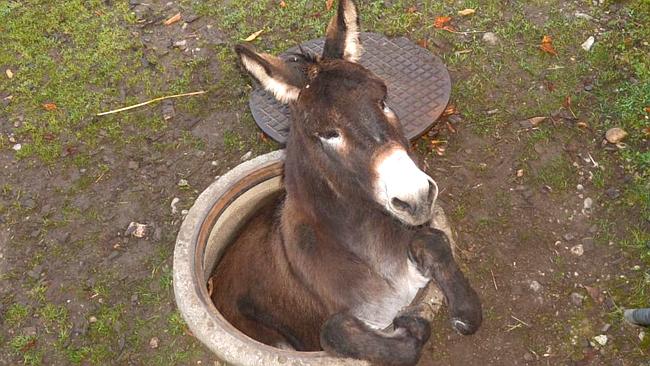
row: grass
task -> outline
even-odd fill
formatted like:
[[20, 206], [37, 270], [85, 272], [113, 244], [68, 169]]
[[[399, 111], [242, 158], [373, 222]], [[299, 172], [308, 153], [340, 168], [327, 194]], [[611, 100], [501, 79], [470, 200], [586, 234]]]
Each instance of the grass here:
[[[13, 96], [7, 106], [0, 109], [0, 121], [20, 126], [12, 131], [23, 148], [15, 154], [4, 130], [0, 134], [0, 149], [19, 158], [19, 168], [37, 167], [42, 163], [55, 173], [70, 168], [87, 170], [74, 182], [51, 194], [63, 197], [56, 214], [37, 219], [41, 226], [37, 245], [31, 240], [10, 240], [10, 247], [25, 250], [26, 266], [2, 275], [1, 279], [21, 283], [24, 298], [10, 299], [2, 320], [3, 328], [17, 331], [22, 327], [35, 325], [43, 334], [33, 337], [2, 333], [0, 351], [15, 356], [15, 363], [92, 364], [118, 363], [118, 336], [126, 337], [125, 351], [135, 363], [167, 365], [193, 363], [204, 351], [186, 335], [187, 327], [179, 313], [169, 309], [172, 298], [172, 274], [168, 262], [173, 244], [173, 232], [141, 264], [151, 272], [125, 284], [107, 270], [93, 271], [92, 275], [99, 278], [93, 286], [66, 283], [62, 288], [49, 288], [40, 282], [23, 279], [23, 273], [39, 264], [76, 259], [89, 248], [103, 248], [115, 243], [97, 229], [88, 229], [69, 243], [42, 243], [51, 231], [93, 227], [108, 214], [97, 207], [82, 210], [74, 205], [76, 196], [92, 193], [103, 177], [123, 175], [114, 165], [97, 160], [104, 146], [117, 152], [119, 158], [137, 159], [132, 151], [145, 151], [149, 145], [163, 157], [178, 149], [207, 151], [206, 141], [162, 119], [157, 106], [100, 118], [94, 114], [166, 94], [185, 92], [198, 84], [209, 93], [203, 98], [182, 99], [175, 103], [176, 112], [204, 118], [214, 112], [237, 112], [241, 126], [226, 126], [215, 154], [231, 154], [235, 162], [246, 150], [259, 153], [278, 148], [274, 144], [261, 142], [246, 104], [250, 89], [249, 79], [239, 68], [231, 47], [258, 29], [265, 32], [252, 43], [261, 50], [277, 53], [306, 40], [322, 36], [333, 10], [325, 11], [324, 2], [285, 0], [286, 8], [277, 1], [178, 1], [184, 12], [191, 10], [224, 33], [225, 44], [214, 45], [205, 39], [198, 40], [200, 48], [209, 48], [208, 57], [185, 60], [178, 49], [171, 51], [168, 64], [140, 42], [144, 31], [126, 2], [73, 0], [62, 2], [39, 0], [16, 1], [0, 0], [0, 97]], [[634, 0], [617, 5], [622, 10], [605, 14], [609, 5], [593, 8], [589, 2], [565, 3], [554, 1], [510, 2], [469, 0], [432, 2], [367, 0], [359, 2], [363, 30], [427, 41], [429, 49], [443, 58], [454, 76], [452, 99], [464, 118], [463, 126], [488, 139], [501, 135], [522, 119], [553, 114], [570, 95], [576, 116], [590, 126], [586, 132], [570, 132], [546, 122], [538, 130], [522, 132], [524, 164], [538, 158], [532, 146], [549, 143], [556, 139], [593, 138], [596, 146], [605, 130], [618, 125], [629, 133], [625, 149], [595, 157], [605, 168], [594, 173], [593, 186], [604, 191], [616, 178], [615, 167], [621, 165], [632, 180], [621, 188], [622, 198], [603, 207], [598, 243], [617, 242], [631, 261], [650, 267], [650, 239], [646, 224], [650, 218], [650, 156], [646, 132], [649, 115], [645, 108], [650, 105], [650, 63], [647, 59], [650, 17], [647, 0]], [[549, 185], [558, 194], [575, 186], [573, 169], [567, 157], [543, 163], [536, 176], [524, 175], [536, 185]], [[0, 214], [19, 229], [26, 217], [38, 214], [20, 204], [29, 187], [2, 182], [0, 186]], [[646, 306], [650, 287], [646, 273], [634, 272], [615, 295], [616, 302], [628, 306]], [[83, 336], [74, 336], [71, 317], [63, 298], [91, 300], [93, 310], [79, 316], [98, 318]], [[509, 229], [509, 203], [505, 195], [495, 200], [502, 215], [480, 219], [476, 227], [482, 234]], [[453, 25], [457, 30], [490, 30], [500, 39], [495, 47], [484, 43], [481, 33], [462, 35], [435, 29], [432, 20], [441, 15], [454, 16]], [[464, 196], [450, 213], [453, 221], [466, 220], [472, 210]], [[537, 241], [549, 234], [530, 229], [514, 228], [521, 242]], [[543, 35], [552, 35], [558, 56], [542, 53], [538, 47]], [[604, 28], [591, 52], [585, 52], [578, 46], [599, 27]], [[615, 24], [599, 24], [570, 16], [580, 9], [601, 20], [609, 16]], [[455, 13], [462, 8], [477, 8], [475, 16], [461, 18]], [[632, 217], [624, 233], [616, 230], [619, 217]], [[147, 344], [153, 335], [161, 338], [161, 346], [153, 352]], [[176, 132], [173, 139], [152, 139], [171, 128]], [[489, 166], [470, 166], [480, 176], [489, 172]], [[563, 271], [570, 266], [558, 257], [558, 266]], [[136, 305], [124, 300], [135, 294], [139, 298]], [[537, 8], [544, 12], [544, 20], [536, 19]], [[586, 82], [594, 87], [589, 93], [583, 90]], [[4, 77], [6, 68], [12, 70], [13, 78]], [[56, 104], [56, 109], [46, 110], [46, 103]], [[149, 177], [147, 163], [140, 166]], [[497, 156], [486, 155], [486, 164]]]

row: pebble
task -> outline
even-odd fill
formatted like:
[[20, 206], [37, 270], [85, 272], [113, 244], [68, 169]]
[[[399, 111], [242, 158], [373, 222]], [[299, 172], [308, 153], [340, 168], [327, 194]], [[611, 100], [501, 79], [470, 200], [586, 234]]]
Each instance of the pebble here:
[[567, 233], [563, 235], [563, 237], [566, 241], [570, 241], [574, 239], [575, 239], [575, 235], [571, 233]]
[[588, 84], [584, 86], [584, 90], [587, 91], [592, 91], [593, 89], [593, 85], [589, 84]]
[[583, 301], [585, 298], [585, 296], [581, 294], [574, 292], [575, 293], [571, 293], [570, 298], [572, 304], [578, 307], [582, 306]]
[[595, 337], [594, 336], [594, 340], [598, 345], [603, 346], [605, 346], [606, 345], [608, 341], [608, 337], [606, 335], [602, 334]]
[[218, 162], [216, 161], [211, 161], [211, 165], [214, 166], [218, 166]]
[[180, 179], [177, 184], [180, 187], [189, 187], [189, 184], [187, 180], [185, 179]]
[[142, 238], [146, 236], [147, 235], [148, 227], [146, 224], [143, 224], [135, 222], [131, 222], [127, 228], [123, 236], [127, 236], [131, 235], [137, 238]]
[[583, 208], [586, 210], [590, 210], [593, 206], [593, 200], [591, 198], [587, 197], [586, 199], [585, 197], [583, 204]]
[[611, 199], [615, 199], [619, 197], [620, 195], [620, 190], [617, 189], [613, 187], [608, 189], [605, 192], [607, 196]]
[[482, 38], [484, 42], [488, 43], [488, 44], [493, 46], [497, 44], [499, 40], [495, 33], [491, 32], [485, 32]]
[[605, 138], [609, 143], [616, 144], [623, 140], [628, 134], [626, 131], [621, 128], [617, 127], [615, 127], [608, 130], [605, 135]]
[[88, 321], [91, 323], [93, 323], [97, 322], [98, 319], [94, 316], [90, 316]]
[[241, 162], [242, 160], [242, 162], [250, 159], [252, 155], [252, 151], [249, 151], [243, 155], [240, 159]]
[[584, 253], [584, 248], [582, 244], [579, 244], [574, 246], [570, 248], [571, 253], [577, 256], [582, 256]]
[[22, 145], [20, 143], [16, 143], [18, 144], [13, 145], [12, 149], [16, 151], [18, 151], [22, 149]]
[[542, 287], [540, 283], [538, 281], [534, 280], [531, 280], [529, 286], [532, 291], [537, 292], [541, 291]]
[[574, 14], [574, 16], [578, 18], [587, 20], [591, 21], [595, 19], [594, 18], [588, 14], [577, 11]]
[[584, 186], [582, 184], [578, 184], [576, 187], [577, 190], [580, 191], [584, 190]]
[[149, 344], [150, 348], [154, 349], [158, 348], [159, 344], [159, 339], [157, 337], [153, 337], [152, 339], [151, 337]]
[[187, 40], [182, 40], [174, 42], [174, 46], [181, 49], [185, 49], [187, 46]]
[[581, 44], [581, 48], [586, 51], [590, 51], [595, 41], [595, 38], [592, 36], [590, 36], [586, 41]]
[[176, 206], [180, 200], [178, 197], [174, 197], [171, 202], [171, 210], [172, 214], [176, 214], [178, 211], [177, 206]]
[[610, 329], [612, 325], [608, 323], [606, 325], [605, 323], [601, 329], [601, 333], [605, 333]]
[[458, 124], [459, 123], [463, 120], [461, 116], [457, 114], [455, 114], [448, 117], [448, 121], [454, 124]]

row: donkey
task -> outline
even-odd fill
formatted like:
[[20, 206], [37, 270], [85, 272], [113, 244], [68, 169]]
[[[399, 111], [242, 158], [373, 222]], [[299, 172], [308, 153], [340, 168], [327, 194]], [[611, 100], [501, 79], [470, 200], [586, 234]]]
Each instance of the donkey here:
[[429, 227], [438, 190], [436, 182], [416, 166], [397, 116], [385, 103], [387, 88], [383, 81], [358, 63], [361, 51], [357, 8], [351, 0], [340, 0], [336, 14], [327, 27], [324, 50], [321, 56], [295, 54], [285, 60], [256, 51], [248, 45], [238, 45], [235, 49], [243, 66], [258, 83], [291, 108], [292, 123], [287, 143], [283, 177], [286, 193], [273, 210], [266, 210], [254, 218], [225, 254], [212, 275], [214, 303], [228, 321], [250, 337], [267, 344], [302, 351], [324, 350], [333, 355], [362, 359], [381, 365], [413, 365], [419, 360], [422, 347], [431, 335], [430, 323], [422, 317], [422, 307], [409, 305], [420, 289], [434, 278], [446, 298], [452, 327], [461, 334], [468, 335], [476, 332], [482, 321], [480, 301], [454, 260], [448, 239], [443, 232]]

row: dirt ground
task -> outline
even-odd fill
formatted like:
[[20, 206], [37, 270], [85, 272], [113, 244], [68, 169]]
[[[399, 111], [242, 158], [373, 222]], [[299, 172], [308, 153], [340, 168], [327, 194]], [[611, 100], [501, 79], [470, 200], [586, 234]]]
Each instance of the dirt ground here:
[[[35, 0], [30, 9], [12, 1], [0, 1], [0, 38], [8, 47], [0, 56], [0, 67], [7, 76], [0, 83], [0, 275], [0, 364], [59, 365], [212, 365], [221, 363], [189, 333], [173, 302], [171, 266], [174, 243], [184, 212], [213, 180], [246, 158], [281, 148], [260, 135], [247, 108], [250, 81], [235, 66], [232, 45], [259, 28], [267, 29], [255, 45], [271, 52], [321, 34], [328, 14], [323, 4], [306, 1], [249, 2], [136, 1], [68, 2], [80, 8], [52, 16], [69, 27], [42, 30], [49, 43], [41, 44], [11, 25], [30, 11], [55, 14], [50, 3]], [[459, 260], [484, 302], [484, 326], [475, 336], [463, 337], [452, 332], [442, 312], [419, 365], [650, 365], [650, 340], [646, 331], [621, 321], [622, 308], [650, 306], [650, 234], [647, 137], [650, 73], [641, 56], [650, 52], [647, 35], [650, 10], [642, 1], [619, 4], [580, 2], [476, 2], [362, 1], [364, 29], [409, 36], [446, 60], [452, 76], [454, 114], [441, 118], [435, 128], [414, 144], [441, 190], [440, 200], [458, 234]], [[206, 89], [204, 95], [160, 103], [104, 118], [93, 114], [162, 95]], [[479, 34], [458, 35], [430, 27], [435, 15], [453, 14], [457, 29], [494, 29], [500, 43], [496, 47]], [[110, 47], [107, 33], [121, 35], [113, 51], [81, 59], [75, 32], [103, 35], [89, 47]], [[606, 129], [621, 124], [630, 135], [626, 149], [601, 144]], [[42, 61], [29, 55], [29, 45], [38, 44], [54, 65], [43, 76], [30, 68]], [[537, 48], [542, 34], [556, 29], [558, 56], [546, 55]], [[594, 54], [583, 52], [579, 45], [595, 30], [600, 33]], [[74, 20], [108, 17], [90, 28], [78, 28]], [[128, 227], [133, 222], [147, 225], [146, 235], [138, 239]], [[456, 10], [478, 7], [476, 18], [460, 19]], [[67, 83], [80, 82], [70, 90], [56, 83], [68, 71]], [[170, 26], [162, 22], [180, 11], [182, 20]], [[537, 116], [548, 117], [537, 126], [525, 119]], [[116, 79], [109, 70], [121, 70], [127, 75]], [[591, 14], [592, 20], [577, 19], [575, 13]], [[55, 111], [41, 105], [56, 103]]]

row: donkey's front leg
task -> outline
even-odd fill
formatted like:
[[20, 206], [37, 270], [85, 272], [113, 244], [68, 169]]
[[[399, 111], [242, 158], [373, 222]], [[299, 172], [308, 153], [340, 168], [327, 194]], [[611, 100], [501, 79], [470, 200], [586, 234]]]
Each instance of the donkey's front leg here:
[[321, 347], [329, 353], [341, 356], [367, 360], [374, 365], [391, 366], [406, 366], [415, 365], [419, 360], [422, 347], [429, 337], [431, 332], [429, 322], [415, 314], [403, 314], [394, 320], [394, 330], [390, 332], [381, 331], [373, 329], [351, 314], [346, 312], [335, 314], [327, 319], [320, 332]]
[[449, 241], [444, 232], [431, 228], [427, 228], [418, 233], [410, 245], [409, 256], [416, 264], [419, 270], [427, 277], [433, 277], [445, 296], [448, 304], [452, 327], [463, 335], [474, 334], [482, 323], [482, 312], [479, 298], [463, 274], [454, 260]]

